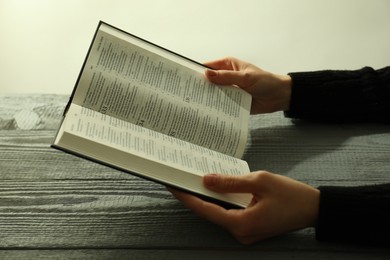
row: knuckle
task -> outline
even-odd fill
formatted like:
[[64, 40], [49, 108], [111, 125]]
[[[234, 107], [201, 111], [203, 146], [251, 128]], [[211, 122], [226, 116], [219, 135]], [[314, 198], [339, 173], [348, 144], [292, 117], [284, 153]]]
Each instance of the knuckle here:
[[245, 238], [246, 237], [250, 236], [253, 230], [244, 216], [239, 216], [234, 222], [231, 231], [232, 235], [239, 241]]
[[246, 228], [244, 228], [242, 229], [238, 230], [234, 233], [233, 234], [234, 238], [240, 243], [246, 245], [250, 244], [254, 242], [252, 238], [251, 232]]
[[231, 219], [230, 227], [229, 231], [234, 238], [240, 243], [244, 245], [247, 245], [252, 244], [255, 242], [263, 239], [261, 232], [259, 234], [259, 231], [253, 221], [253, 215], [251, 218], [251, 216], [240, 211]]
[[251, 71], [244, 69], [239, 71], [239, 75], [241, 83], [241, 87], [245, 87], [243, 88], [250, 86], [255, 82], [255, 78], [252, 72], [253, 71]]
[[262, 170], [263, 171], [258, 171], [252, 176], [254, 177], [256, 182], [260, 183], [264, 183], [264, 182], [266, 183], [270, 181], [272, 177], [273, 174], [269, 172]]
[[246, 70], [242, 70], [244, 71], [241, 71], [241, 74], [242, 78], [249, 81], [252, 77], [252, 75], [251, 71]]
[[222, 62], [227, 66], [231, 65], [231, 63], [232, 57], [228, 56], [227, 56], [223, 58], [222, 57]]
[[250, 229], [244, 224], [241, 225], [235, 228], [235, 230], [233, 232], [234, 236], [238, 239], [246, 237], [250, 235], [251, 231], [251, 229]]
[[249, 245], [254, 243], [255, 242], [257, 241], [251, 237], [242, 237], [240, 238], [236, 238], [238, 242], [244, 245]]

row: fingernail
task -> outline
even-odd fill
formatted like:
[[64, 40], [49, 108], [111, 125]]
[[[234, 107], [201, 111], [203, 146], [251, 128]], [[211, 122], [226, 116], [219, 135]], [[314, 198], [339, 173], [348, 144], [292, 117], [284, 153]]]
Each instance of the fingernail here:
[[207, 69], [206, 71], [206, 75], [209, 77], [213, 77], [217, 76], [217, 72], [214, 70]]
[[203, 181], [205, 185], [205, 186], [212, 187], [210, 186], [215, 186], [218, 182], [219, 176], [216, 174], [208, 174], [203, 177]]

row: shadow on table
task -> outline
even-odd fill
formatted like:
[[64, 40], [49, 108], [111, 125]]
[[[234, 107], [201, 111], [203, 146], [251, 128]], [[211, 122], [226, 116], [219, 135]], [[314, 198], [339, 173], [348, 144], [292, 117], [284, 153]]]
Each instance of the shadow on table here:
[[[243, 159], [247, 161], [252, 171], [259, 170], [268, 170], [277, 173], [283, 174], [289, 171], [298, 164], [320, 155], [334, 153], [341, 150], [352, 148], [356, 150], [356, 145], [385, 145], [390, 147], [390, 125], [368, 123], [356, 124], [341, 124], [323, 123], [299, 120], [290, 125], [281, 125], [261, 127], [250, 130], [249, 139]], [[383, 136], [375, 137], [384, 134], [389, 134], [389, 138], [384, 138]]]

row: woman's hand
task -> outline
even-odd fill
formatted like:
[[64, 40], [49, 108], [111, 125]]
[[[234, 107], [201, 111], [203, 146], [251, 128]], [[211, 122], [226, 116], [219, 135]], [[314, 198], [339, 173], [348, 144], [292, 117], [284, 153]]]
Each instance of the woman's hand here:
[[206, 219], [221, 226], [227, 230], [240, 242], [244, 244], [248, 244], [285, 233], [291, 231], [314, 226], [317, 220], [319, 201], [319, 190], [310, 186], [287, 177], [263, 171], [259, 171], [242, 176], [230, 176], [213, 174], [204, 176], [203, 181], [205, 186], [210, 190], [221, 193], [250, 193], [254, 196], [251, 202], [245, 209], [226, 209], [215, 204], [207, 202], [197, 197], [184, 192], [169, 188], [170, 192], [187, 207]]
[[245, 90], [252, 95], [252, 105], [251, 112], [252, 114], [276, 112], [282, 110], [288, 110], [289, 108], [291, 93], [291, 78], [287, 75], [278, 75], [263, 70], [253, 65], [237, 59], [229, 57], [204, 63], [207, 66], [213, 69], [206, 69], [205, 74], [208, 79], [215, 84], [224, 85], [235, 85]]

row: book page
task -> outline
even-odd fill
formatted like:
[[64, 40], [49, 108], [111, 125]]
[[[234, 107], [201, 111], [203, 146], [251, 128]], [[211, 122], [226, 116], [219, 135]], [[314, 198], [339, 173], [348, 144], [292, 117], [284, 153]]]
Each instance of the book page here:
[[236, 157], [242, 157], [247, 137], [247, 128], [251, 98], [249, 94], [233, 86], [217, 86], [209, 82], [204, 78], [202, 66], [171, 54], [103, 24], [97, 34], [79, 80], [73, 102], [99, 112], [122, 119], [137, 125]]
[[[187, 172], [202, 176], [206, 173], [216, 173], [236, 175], [250, 172], [246, 162], [236, 158], [187, 142], [177, 139], [143, 127], [106, 115], [87, 108], [72, 104], [68, 111], [68, 115], [63, 124], [62, 133], [66, 132], [116, 149], [121, 150], [134, 155]], [[110, 154], [106, 154], [105, 157], [109, 158]]]

